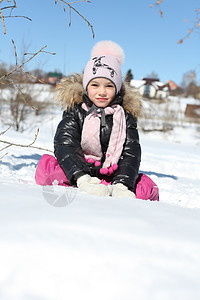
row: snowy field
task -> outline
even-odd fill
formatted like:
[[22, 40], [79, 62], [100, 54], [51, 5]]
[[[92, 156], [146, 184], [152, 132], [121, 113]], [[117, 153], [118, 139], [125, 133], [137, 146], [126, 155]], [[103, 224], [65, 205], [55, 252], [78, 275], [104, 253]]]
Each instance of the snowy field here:
[[[146, 134], [140, 133], [142, 152], [141, 171], [148, 175], [158, 184], [160, 192], [160, 202], [153, 202], [129, 198], [96, 197], [80, 192], [73, 188], [36, 186], [34, 179], [35, 168], [42, 154], [47, 152], [36, 149], [11, 147], [0, 152], [1, 157], [7, 152], [0, 163], [0, 300], [7, 300], [132, 300], [200, 300], [200, 125], [184, 124], [182, 128], [177, 126], [174, 130], [165, 133], [153, 132]], [[40, 130], [35, 146], [43, 147], [53, 151], [53, 138], [57, 125], [61, 118], [61, 112], [53, 108], [49, 114], [38, 118]], [[31, 121], [30, 129], [22, 133], [18, 133], [10, 129], [0, 139], [22, 144], [29, 144], [33, 141], [38, 125]], [[1, 131], [8, 127], [1, 125]]]

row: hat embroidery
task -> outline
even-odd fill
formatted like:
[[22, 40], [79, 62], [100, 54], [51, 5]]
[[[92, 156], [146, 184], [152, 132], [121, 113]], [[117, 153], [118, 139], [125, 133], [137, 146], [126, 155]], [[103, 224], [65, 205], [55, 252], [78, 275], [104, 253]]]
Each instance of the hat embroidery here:
[[108, 69], [110, 72], [110, 76], [113, 77], [114, 77], [115, 73], [117, 75], [116, 71], [108, 65], [101, 62], [101, 59], [105, 57], [106, 56], [102, 56], [100, 57], [95, 57], [91, 60], [94, 60], [94, 64], [92, 70], [93, 70], [93, 74], [95, 75], [98, 69], [98, 68], [102, 67]]

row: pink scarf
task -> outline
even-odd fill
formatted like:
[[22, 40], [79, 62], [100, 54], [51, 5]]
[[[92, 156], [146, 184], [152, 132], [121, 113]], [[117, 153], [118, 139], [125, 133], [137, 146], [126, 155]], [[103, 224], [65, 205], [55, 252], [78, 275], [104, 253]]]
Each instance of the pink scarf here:
[[[103, 168], [107, 168], [108, 169], [114, 165], [117, 164], [122, 152], [126, 136], [126, 123], [124, 111], [120, 105], [117, 104], [110, 107], [104, 108], [105, 115], [109, 115], [113, 114], [113, 125], [110, 137], [109, 143], [105, 157], [105, 160], [103, 164]], [[87, 159], [91, 158], [95, 161], [100, 161], [103, 155], [100, 142], [100, 127], [101, 121], [100, 116], [103, 120], [103, 114], [101, 115], [102, 108], [91, 111], [86, 117], [83, 125], [81, 141], [81, 145], [85, 158]], [[87, 112], [90, 110], [84, 102], [81, 107]]]

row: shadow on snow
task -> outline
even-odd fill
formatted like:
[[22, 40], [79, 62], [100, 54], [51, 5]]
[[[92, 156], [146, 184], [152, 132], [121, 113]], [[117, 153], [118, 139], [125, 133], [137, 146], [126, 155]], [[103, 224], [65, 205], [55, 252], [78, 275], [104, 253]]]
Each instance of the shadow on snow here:
[[[6, 166], [10, 168], [8, 169], [15, 170], [19, 170], [23, 168], [23, 167], [34, 166], [36, 167], [41, 157], [41, 155], [35, 154], [31, 155], [23, 155], [19, 156], [11, 155], [10, 158], [11, 158], [11, 162], [9, 162], [1, 161], [0, 164]], [[31, 162], [29, 162], [17, 163], [18, 158], [20, 160], [31, 160]]]
[[173, 175], [166, 175], [168, 174], [159, 173], [151, 171], [140, 171], [140, 173], [143, 173], [148, 176], [154, 175], [160, 178], [170, 178], [174, 180], [178, 180], [178, 177]]
[[[22, 160], [20, 159], [27, 160], [33, 160], [35, 161], [25, 163], [27, 162], [17, 164], [13, 162], [7, 162], [1, 161], [0, 164], [3, 165], [8, 166], [10, 169], [15, 170], [19, 170], [24, 167], [30, 166], [34, 166], [36, 167], [38, 163], [41, 158], [41, 155], [37, 154], [34, 154], [30, 155], [23, 155], [19, 156], [11, 155], [11, 159], [17, 160], [16, 159]], [[148, 176], [154, 175], [160, 178], [170, 178], [174, 180], [178, 180], [178, 178], [177, 176], [160, 173], [155, 172], [151, 171], [144, 171], [140, 170], [140, 173], [143, 173], [147, 175]]]

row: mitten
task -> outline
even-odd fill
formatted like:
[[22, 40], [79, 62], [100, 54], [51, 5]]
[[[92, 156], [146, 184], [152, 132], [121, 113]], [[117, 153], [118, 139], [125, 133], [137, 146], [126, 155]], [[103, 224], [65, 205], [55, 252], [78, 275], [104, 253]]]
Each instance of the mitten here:
[[96, 177], [91, 177], [90, 175], [86, 174], [77, 179], [77, 185], [80, 190], [90, 194], [92, 194], [100, 196], [109, 196], [110, 194], [110, 192], [107, 186], [103, 184], [100, 184], [101, 180]]
[[127, 186], [126, 186], [121, 183], [117, 183], [117, 184], [112, 185], [112, 194], [110, 194], [114, 197], [129, 197], [136, 198], [134, 193], [129, 190]]

